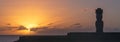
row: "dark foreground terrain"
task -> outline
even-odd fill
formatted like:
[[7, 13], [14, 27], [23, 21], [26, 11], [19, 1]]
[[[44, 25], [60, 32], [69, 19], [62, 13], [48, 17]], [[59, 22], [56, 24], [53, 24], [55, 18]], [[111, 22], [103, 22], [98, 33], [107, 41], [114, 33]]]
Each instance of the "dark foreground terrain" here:
[[59, 36], [61, 35], [57, 36], [22, 36], [19, 38], [20, 39], [14, 42], [120, 42], [120, 33], [89, 33], [85, 32], [87, 33], [83, 32], [85, 33], [75, 32], [71, 32], [73, 33], [68, 33], [67, 35], [63, 35]]

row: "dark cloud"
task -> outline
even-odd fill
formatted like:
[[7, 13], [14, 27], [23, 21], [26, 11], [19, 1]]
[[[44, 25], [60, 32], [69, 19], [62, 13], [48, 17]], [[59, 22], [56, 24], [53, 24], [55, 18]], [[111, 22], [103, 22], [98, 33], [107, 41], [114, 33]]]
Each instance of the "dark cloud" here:
[[53, 25], [55, 23], [50, 23], [47, 25]]
[[0, 31], [6, 31], [8, 29], [4, 29], [0, 27]]
[[70, 25], [69, 28], [81, 28], [83, 26], [79, 23], [77, 23]]
[[39, 27], [35, 28], [31, 28], [31, 31], [38, 31], [48, 29], [50, 27]]
[[0, 27], [0, 31], [5, 31], [12, 30], [12, 28], [6, 26], [4, 27]]
[[[33, 31], [37, 33], [37, 34], [44, 35], [57, 35], [66, 34], [70, 32], [78, 32], [89, 31], [91, 29], [85, 28], [84, 29], [80, 23], [75, 23], [73, 24], [72, 24], [68, 27], [64, 27], [54, 26], [56, 27], [47, 26], [34, 28], [31, 28], [31, 31]], [[14, 27], [9, 27], [5, 29], [6, 28], [2, 29], [4, 28], [0, 28], [0, 31], [10, 30], [14, 29], [14, 31], [19, 30], [29, 30], [27, 28], [23, 26], [18, 26], [20, 27], [16, 27], [12, 28]], [[48, 24], [50, 25], [54, 24], [52, 23]]]
[[6, 26], [2, 26], [0, 27], [0, 31], [8, 31], [9, 30], [10, 31], [18, 27], [11, 26], [11, 24], [9, 23], [7, 24], [4, 25]]
[[76, 24], [72, 24], [75, 25], [80, 25], [80, 23], [74, 23]]
[[35, 31], [39, 34], [51, 35], [52, 33], [52, 35], [57, 34], [66, 34], [70, 32], [78, 32], [82, 31], [86, 31], [88, 30], [77, 28], [50, 28], [46, 29], [40, 29], [39, 31]]
[[1, 28], [0, 26], [0, 31], [11, 31], [22, 30], [28, 30], [26, 27], [22, 26], [17, 27], [11, 26], [2, 26]]
[[12, 24], [8, 23], [9, 24], [5, 24], [9, 26]]
[[23, 26], [19, 26], [17, 30], [29, 30], [27, 28]]
[[82, 27], [80, 24], [81, 23], [77, 23], [73, 24], [71, 26], [62, 28], [58, 27], [51, 27], [53, 28], [49, 27], [46, 27], [34, 28], [31, 30], [37, 32], [38, 34], [51, 35], [57, 35], [60, 34], [58, 35], [62, 34], [66, 34], [70, 32], [78, 32], [82, 31], [80, 32], [85, 31], [89, 31], [89, 29], [83, 28]]
[[33, 28], [29, 30], [33, 31], [37, 31], [41, 29], [39, 28]]

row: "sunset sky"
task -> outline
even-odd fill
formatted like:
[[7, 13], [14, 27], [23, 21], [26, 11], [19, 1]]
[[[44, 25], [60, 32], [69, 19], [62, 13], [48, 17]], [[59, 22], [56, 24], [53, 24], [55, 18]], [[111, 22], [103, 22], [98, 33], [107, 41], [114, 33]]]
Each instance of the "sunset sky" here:
[[24, 35], [28, 34], [33, 35], [31, 34], [36, 35], [47, 35], [58, 34], [56, 35], [61, 34], [67, 34], [69, 32], [95, 32], [95, 25], [94, 27], [96, 19], [95, 14], [95, 9], [100, 7], [101, 8], [104, 10], [104, 19], [103, 17], [104, 23], [104, 32], [120, 32], [120, 6], [119, 4], [120, 0], [0, 0], [0, 35]]

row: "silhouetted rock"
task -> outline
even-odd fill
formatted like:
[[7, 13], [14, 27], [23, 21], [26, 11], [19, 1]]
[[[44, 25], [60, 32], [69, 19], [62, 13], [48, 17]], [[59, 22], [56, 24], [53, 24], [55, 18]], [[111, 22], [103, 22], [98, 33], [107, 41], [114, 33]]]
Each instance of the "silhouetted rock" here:
[[78, 32], [71, 32], [73, 33], [68, 33], [68, 35], [64, 35], [52, 36], [21, 36], [19, 40], [15, 42], [120, 42], [120, 33], [101, 33], [103, 34], [94, 33], [80, 32], [82, 33]]

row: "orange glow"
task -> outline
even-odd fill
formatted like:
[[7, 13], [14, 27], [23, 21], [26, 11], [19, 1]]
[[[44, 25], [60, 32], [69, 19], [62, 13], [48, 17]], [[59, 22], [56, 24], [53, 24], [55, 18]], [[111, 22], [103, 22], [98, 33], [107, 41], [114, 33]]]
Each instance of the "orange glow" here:
[[[22, 6], [20, 5], [20, 7], [18, 7], [19, 5], [15, 7], [11, 7], [10, 9], [8, 8], [5, 9], [8, 10], [8, 11], [5, 12], [5, 14], [8, 14], [9, 16], [6, 16], [6, 17], [5, 16], [3, 20], [5, 23], [15, 24], [16, 27], [16, 25], [19, 26], [19, 25], [22, 25], [23, 26], [32, 28], [31, 27], [36, 27], [36, 26], [46, 26], [47, 24], [49, 24], [49, 23], [53, 23], [53, 22], [57, 21], [56, 17], [53, 18], [53, 16], [51, 14], [54, 14], [54, 13], [52, 13], [53, 10], [49, 10], [49, 9], [41, 8], [42, 6], [40, 7], [40, 6], [36, 6], [36, 5], [27, 5], [25, 6], [24, 5]], [[34, 26], [29, 26], [29, 25], [34, 25]], [[10, 12], [9, 10], [11, 10]], [[35, 25], [37, 25], [35, 26]], [[51, 18], [52, 17], [52, 18]], [[52, 20], [52, 21], [51, 20]], [[40, 25], [39, 25], [40, 24]], [[14, 25], [13, 25], [14, 26]]]
[[24, 30], [20, 30], [15, 33], [17, 33], [21, 35], [29, 35], [36, 34], [32, 31]]
[[[54, 14], [50, 12], [52, 11], [50, 10], [40, 8], [42, 9], [39, 8], [41, 7], [31, 6], [23, 6], [19, 7], [12, 7], [11, 9], [7, 8], [9, 9], [6, 8], [6, 10], [10, 10], [11, 11], [7, 11], [4, 13], [9, 15], [10, 16], [5, 16], [3, 19], [5, 23], [9, 23], [13, 25], [11, 26], [17, 26], [15, 27], [19, 26], [23, 26], [27, 28], [28, 30], [17, 30], [14, 32], [12, 32], [15, 34], [19, 34], [24, 35], [33, 33], [33, 31], [30, 31], [31, 28], [41, 27], [42, 26], [47, 26], [49, 23], [53, 23], [58, 19], [54, 18], [50, 18], [53, 16], [50, 14]], [[8, 32], [11, 32], [12, 33], [11, 31]]]
[[33, 31], [23, 30], [17, 30], [15, 31], [2, 31], [2, 34], [0, 35], [14, 35], [12, 34], [17, 35], [33, 35], [37, 34]]
[[35, 24], [29, 24], [24, 26], [28, 29], [29, 32], [31, 28], [35, 28], [39, 26]]
[[25, 26], [28, 30], [29, 32], [31, 28], [38, 27], [39, 22], [41, 22], [40, 19], [44, 20], [37, 15], [38, 14], [40, 13], [38, 11], [40, 10], [38, 10], [34, 7], [30, 6], [32, 7], [26, 7], [18, 9], [13, 13], [18, 15], [17, 16], [18, 18], [17, 17], [18, 20], [16, 22], [21, 25]]
[[42, 23], [46, 23], [44, 22], [48, 19], [47, 18], [46, 19], [47, 15], [42, 15], [46, 13], [43, 13], [43, 12], [39, 10], [40, 9], [32, 6], [28, 6], [30, 7], [25, 7], [18, 9], [12, 10], [14, 11], [13, 14], [14, 15], [16, 16], [12, 16], [12, 20], [19, 25], [20, 25], [24, 26], [28, 29], [36, 27], [38, 27], [39, 23], [41, 24]]

